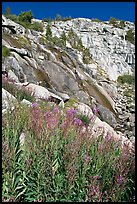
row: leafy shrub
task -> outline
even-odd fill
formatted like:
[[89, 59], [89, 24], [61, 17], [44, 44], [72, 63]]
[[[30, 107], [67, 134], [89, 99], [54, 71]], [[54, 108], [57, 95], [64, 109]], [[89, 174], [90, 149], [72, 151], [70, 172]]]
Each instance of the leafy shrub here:
[[79, 117], [78, 118], [82, 121], [84, 125], [89, 125], [90, 123], [90, 121], [91, 119], [85, 115], [81, 114], [77, 116]]
[[10, 51], [7, 47], [2, 45], [2, 58], [3, 60], [8, 56], [10, 55]]
[[118, 26], [120, 27], [118, 28], [124, 28], [125, 26], [125, 21], [121, 20]]
[[20, 22], [31, 23], [31, 21], [33, 17], [32, 11], [30, 9], [29, 11], [23, 12], [20, 13], [18, 17], [18, 19]]
[[32, 29], [37, 31], [42, 32], [44, 31], [44, 27], [42, 23], [36, 22], [35, 22], [29, 27]]
[[91, 56], [88, 48], [86, 48], [85, 50], [84, 48], [83, 55], [83, 61], [85, 64], [89, 64], [91, 61]]
[[134, 34], [133, 30], [129, 29], [131, 30], [128, 30], [126, 35], [125, 38], [127, 40], [133, 44], [135, 44], [135, 41]]
[[110, 16], [109, 23], [113, 25], [113, 26], [117, 26], [117, 23], [118, 19], [111, 17]]
[[126, 75], [119, 76], [117, 80], [118, 82], [124, 84], [125, 83], [134, 84], [135, 82], [135, 75], [131, 75], [125, 74]]
[[10, 14], [7, 16], [6, 17], [13, 21], [17, 22], [18, 20], [18, 16], [14, 14]]
[[84, 45], [83, 47], [82, 40], [77, 36], [76, 32], [75, 34], [73, 30], [72, 27], [68, 33], [67, 37], [67, 41], [70, 43], [73, 48], [79, 50], [79, 51], [83, 51], [84, 49]]
[[52, 37], [52, 33], [51, 28], [49, 23], [46, 28], [46, 35], [47, 39], [51, 40], [49, 39]]

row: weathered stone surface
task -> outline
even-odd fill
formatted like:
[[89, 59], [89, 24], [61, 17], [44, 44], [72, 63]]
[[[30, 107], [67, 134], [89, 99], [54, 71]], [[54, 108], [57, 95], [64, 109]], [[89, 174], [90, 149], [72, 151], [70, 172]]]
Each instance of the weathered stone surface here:
[[11, 108], [12, 110], [17, 102], [17, 99], [11, 94], [9, 92], [2, 88], [2, 109], [6, 109]]

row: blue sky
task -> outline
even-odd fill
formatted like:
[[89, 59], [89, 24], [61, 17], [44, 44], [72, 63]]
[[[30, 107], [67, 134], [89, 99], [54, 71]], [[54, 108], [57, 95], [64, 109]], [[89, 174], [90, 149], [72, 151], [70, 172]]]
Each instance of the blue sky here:
[[26, 11], [31, 10], [34, 16], [34, 18], [41, 19], [51, 17], [51, 18], [55, 18], [57, 14], [59, 14], [63, 17], [70, 16], [73, 18], [83, 17], [84, 18], [99, 18], [99, 19], [104, 21], [109, 20], [110, 17], [112, 17], [120, 19], [120, 20], [135, 21], [135, 2], [2, 2], [2, 13], [5, 13], [5, 9], [6, 7], [10, 7], [11, 11], [12, 14], [16, 14], [17, 15], [22, 12]]

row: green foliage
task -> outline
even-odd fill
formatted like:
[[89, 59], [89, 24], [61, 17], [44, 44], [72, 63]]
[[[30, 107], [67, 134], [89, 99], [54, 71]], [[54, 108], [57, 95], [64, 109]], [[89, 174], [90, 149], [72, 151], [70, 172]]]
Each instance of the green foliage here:
[[27, 48], [31, 46], [29, 45], [31, 45], [29, 40], [24, 36], [20, 36], [22, 35], [18, 36], [18, 40], [19, 42], [22, 46]]
[[46, 35], [47, 39], [50, 39], [52, 37], [52, 33], [50, 24], [48, 24], [46, 28]]
[[63, 42], [64, 46], [66, 46], [66, 42], [67, 38], [65, 32], [63, 31], [60, 38], [61, 38], [62, 42]]
[[17, 22], [18, 20], [18, 16], [14, 14], [11, 14], [6, 17], [13, 21]]
[[104, 26], [103, 31], [104, 32], [108, 32], [108, 31]]
[[66, 17], [65, 17], [61, 20], [64, 21], [72, 20], [72, 17], [70, 16]]
[[10, 55], [10, 51], [7, 47], [2, 45], [2, 60], [3, 60], [8, 56]]
[[135, 39], [133, 29], [132, 31], [131, 29], [127, 31], [127, 36], [126, 34], [125, 39], [132, 43], [133, 44], [135, 44]]
[[2, 84], [2, 88], [3, 88], [9, 92], [10, 93], [17, 98], [18, 101], [23, 101], [21, 100], [25, 99], [29, 101], [32, 102], [36, 99], [34, 97], [29, 94], [31, 93], [29, 93], [25, 90], [21, 89], [20, 91], [14, 84], [10, 84], [7, 82], [3, 83]]
[[124, 28], [125, 26], [125, 21], [121, 20], [119, 24], [119, 28]]
[[65, 107], [74, 107], [76, 103], [77, 105], [78, 101], [78, 100], [74, 98], [70, 98], [65, 104]]
[[43, 17], [42, 22], [48, 22], [49, 23], [53, 21], [51, 18], [52, 17], [47, 17], [49, 18], [44, 18]]
[[78, 115], [78, 117], [84, 124], [85, 125], [89, 125], [91, 120], [90, 118], [83, 114], [79, 114], [81, 115]]
[[109, 23], [113, 25], [113, 26], [117, 26], [117, 23], [118, 19], [111, 17], [110, 16]]
[[83, 55], [83, 61], [85, 64], [89, 64], [91, 61], [91, 56], [88, 48], [86, 48], [85, 50], [84, 48]]
[[[85, 124], [77, 126], [73, 122], [78, 116], [73, 108], [63, 112], [57, 106], [52, 107], [47, 103], [41, 107], [38, 103], [33, 103], [33, 107], [26, 107], [19, 105], [15, 106], [15, 111], [2, 117], [2, 201], [17, 202], [48, 202], [50, 201], [55, 202], [60, 201], [64, 202], [68, 201], [73, 202], [79, 202], [83, 201], [88, 202], [125, 202], [132, 201], [135, 194], [135, 159], [133, 153], [130, 153], [125, 146], [123, 150], [116, 141], [113, 140], [113, 136], [109, 135], [103, 138], [100, 131], [96, 136], [87, 129], [83, 133], [83, 128]], [[20, 135], [23, 131], [25, 135], [25, 139], [23, 144], [20, 143]], [[82, 115], [80, 119], [88, 125], [86, 117]]]
[[101, 22], [101, 20], [97, 18], [94, 18], [90, 20], [93, 22]]
[[115, 18], [110, 17], [109, 23], [118, 28], [124, 29], [123, 28], [125, 27], [125, 21], [124, 20], [120, 20]]
[[71, 45], [74, 49], [76, 49], [80, 51], [83, 51], [84, 49], [84, 45], [83, 47], [82, 40], [77, 36], [76, 32], [75, 34], [73, 30], [72, 27], [68, 33], [67, 40]]
[[21, 12], [18, 17], [18, 20], [21, 22], [31, 23], [32, 18], [33, 20], [33, 15], [31, 10], [28, 11], [24, 12]]
[[126, 83], [131, 84], [135, 84], [135, 75], [131, 75], [125, 74], [126, 75], [119, 76], [117, 80], [118, 82], [123, 84]]
[[35, 22], [31, 25], [31, 27], [30, 28], [37, 31], [42, 32], [44, 31], [44, 28], [43, 23]]

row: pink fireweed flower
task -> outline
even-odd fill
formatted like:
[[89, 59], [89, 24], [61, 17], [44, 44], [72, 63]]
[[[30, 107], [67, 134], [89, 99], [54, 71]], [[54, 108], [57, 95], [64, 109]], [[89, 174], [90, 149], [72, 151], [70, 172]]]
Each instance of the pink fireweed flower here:
[[56, 107], [53, 109], [53, 113], [59, 113], [60, 111], [58, 107]]
[[77, 111], [75, 109], [71, 108], [72, 109], [67, 110], [67, 116], [69, 117], [73, 117], [76, 113]]
[[84, 160], [87, 162], [89, 162], [91, 159], [91, 157], [85, 154], [84, 156]]
[[116, 176], [116, 180], [119, 186], [120, 185], [123, 183], [123, 178], [121, 174]]
[[95, 106], [92, 110], [94, 114], [98, 114], [99, 113], [99, 109], [96, 107]]
[[112, 135], [113, 134], [108, 131], [106, 136], [105, 139], [109, 141], [113, 139]]
[[80, 120], [82, 119], [77, 118], [74, 118], [74, 123], [76, 126], [80, 126], [84, 123]]
[[34, 108], [38, 107], [38, 103], [37, 102], [33, 102], [32, 105], [33, 109]]
[[64, 122], [64, 124], [63, 122], [61, 126], [63, 130], [64, 129], [67, 127], [67, 122]]

